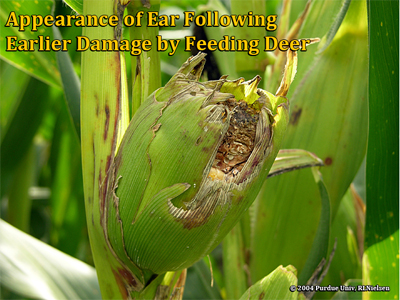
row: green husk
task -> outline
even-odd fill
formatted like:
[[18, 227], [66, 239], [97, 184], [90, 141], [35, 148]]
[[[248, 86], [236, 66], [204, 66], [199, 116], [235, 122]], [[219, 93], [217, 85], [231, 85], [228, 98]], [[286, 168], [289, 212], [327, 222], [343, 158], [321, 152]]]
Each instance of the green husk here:
[[[113, 164], [104, 225], [105, 233], [116, 256], [127, 265], [134, 265], [143, 271], [143, 280], [147, 281], [153, 273], [158, 274], [186, 268], [210, 252], [232, 228], [254, 200], [278, 152], [288, 120], [288, 103], [286, 98], [257, 89], [258, 77], [248, 82], [241, 80], [229, 81], [224, 78], [216, 81], [198, 83], [203, 68], [205, 54], [199, 54], [187, 61], [165, 87], [156, 91], [144, 102], [135, 115], [127, 130]], [[234, 94], [258, 112], [259, 119], [257, 125], [254, 149], [241, 171], [234, 175], [213, 176], [214, 158], [232, 119], [233, 113], [228, 110], [225, 103], [232, 98]], [[227, 90], [231, 93], [221, 92]]]

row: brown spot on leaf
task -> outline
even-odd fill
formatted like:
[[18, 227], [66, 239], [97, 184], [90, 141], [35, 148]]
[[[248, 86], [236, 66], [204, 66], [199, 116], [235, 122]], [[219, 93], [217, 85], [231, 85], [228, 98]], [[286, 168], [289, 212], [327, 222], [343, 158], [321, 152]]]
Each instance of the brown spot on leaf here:
[[199, 136], [196, 141], [195, 144], [197, 147], [201, 142], [202, 144], [203, 138], [200, 136]]
[[243, 200], [244, 196], [242, 195], [236, 195], [238, 196], [234, 197], [234, 203], [238, 204], [239, 203]]
[[102, 174], [103, 173], [99, 172], [99, 182], [98, 182], [101, 187], [102, 181]]
[[161, 128], [161, 123], [159, 123], [155, 125], [152, 127], [153, 134], [154, 133], [159, 130], [160, 126]]
[[264, 298], [265, 294], [265, 292], [262, 292], [259, 296], [259, 300], [262, 300]]
[[117, 155], [114, 160], [114, 165], [116, 170], [118, 170], [122, 163], [122, 155]]
[[302, 109], [300, 108], [296, 109], [292, 112], [292, 113], [290, 117], [290, 124], [293, 125], [297, 125], [298, 122], [302, 112]]
[[114, 276], [119, 289], [123, 299], [128, 299], [128, 291], [126, 289], [124, 282], [121, 278], [119, 273], [114, 270], [112, 270]]
[[251, 256], [251, 252], [250, 249], [246, 248], [245, 251], [244, 260], [245, 258], [245, 263], [248, 265], [250, 265]]
[[332, 164], [332, 158], [331, 157], [327, 157], [326, 159], [325, 157], [324, 163], [327, 167], [328, 166]]
[[203, 147], [202, 150], [203, 152], [208, 153], [210, 152], [210, 147]]
[[110, 116], [110, 112], [108, 104], [107, 104], [105, 108], [105, 113], [106, 117], [104, 130], [103, 139], [106, 140], [108, 135], [109, 127]]
[[187, 269], [184, 269], [179, 277], [177, 282], [174, 287], [174, 289], [177, 288], [184, 287], [185, 285], [187, 274]]
[[94, 96], [96, 104], [96, 116], [100, 115], [99, 114], [99, 103], [98, 94], [96, 93], [95, 92]]
[[102, 174], [103, 173], [99, 172], [98, 182], [99, 186], [99, 200], [100, 205], [101, 219], [103, 218], [104, 214], [105, 205], [105, 201], [103, 201], [103, 197], [102, 197], [104, 189], [102, 186], [103, 186], [103, 181]]
[[111, 155], [108, 155], [107, 157], [106, 168], [105, 170], [107, 175], [107, 171], [108, 172], [111, 165]]
[[129, 271], [121, 268], [117, 270], [127, 284], [132, 287], [136, 287], [137, 285], [137, 283], [135, 279]]
[[111, 164], [111, 155], [109, 155], [108, 154], [105, 169], [105, 173], [104, 171], [105, 176], [104, 181], [102, 177], [102, 172], [99, 172], [99, 190], [100, 208], [102, 213], [102, 217], [103, 217], [104, 209], [105, 209], [107, 196], [109, 175], [109, 171]]

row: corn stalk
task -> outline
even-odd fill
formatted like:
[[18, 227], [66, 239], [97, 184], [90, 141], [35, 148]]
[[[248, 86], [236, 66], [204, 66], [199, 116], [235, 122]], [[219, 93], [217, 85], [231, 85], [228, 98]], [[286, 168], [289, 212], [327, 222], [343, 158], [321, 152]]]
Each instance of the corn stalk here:
[[[102, 229], [102, 225], [107, 187], [110, 166], [117, 149], [120, 138], [123, 134], [128, 124], [129, 113], [128, 100], [126, 93], [126, 83], [121, 76], [121, 68], [123, 64], [122, 57], [119, 52], [101, 52], [87, 51], [82, 53], [81, 128], [81, 137], [82, 161], [86, 214], [88, 222], [88, 229], [91, 247], [103, 298], [127, 298], [130, 286], [135, 287], [140, 283], [134, 281], [134, 276], [114, 257], [109, 248]], [[89, 14], [100, 15], [111, 15], [117, 13], [119, 5], [112, 0], [96, 1], [88, 0], [83, 3], [83, 15]], [[114, 39], [118, 33], [111, 26], [105, 27], [83, 27], [83, 35], [91, 39]]]
[[[82, 149], [82, 162], [86, 212], [90, 242], [102, 295], [104, 298], [117, 299], [141, 298], [145, 299], [163, 296], [182, 297], [186, 272], [171, 272], [167, 277], [159, 276], [144, 288], [146, 283], [150, 280], [151, 273], [147, 276], [131, 262], [121, 261], [110, 245], [108, 234], [106, 229], [107, 199], [108, 192], [116, 187], [109, 185], [113, 182], [110, 171], [120, 143], [129, 123], [128, 93], [124, 54], [117, 52], [101, 52], [87, 51], [82, 53], [81, 129]], [[83, 14], [106, 15], [117, 14], [122, 21], [125, 6], [113, 1], [89, 1], [84, 1]], [[121, 40], [121, 23], [116, 27], [97, 28], [93, 27], [85, 27], [82, 34], [90, 39], [114, 39]], [[152, 80], [149, 76], [149, 72], [143, 72], [139, 67], [135, 77], [141, 84], [136, 86], [134, 93], [136, 97], [134, 102], [140, 104], [142, 98], [148, 95], [149, 89], [154, 90], [159, 83], [156, 79], [149, 85]], [[139, 64], [150, 64], [149, 56], [142, 55], [137, 59]], [[143, 38], [143, 33], [139, 32], [140, 38]], [[152, 61], [153, 65], [159, 65], [159, 63]], [[137, 11], [144, 7], [136, 7]]]

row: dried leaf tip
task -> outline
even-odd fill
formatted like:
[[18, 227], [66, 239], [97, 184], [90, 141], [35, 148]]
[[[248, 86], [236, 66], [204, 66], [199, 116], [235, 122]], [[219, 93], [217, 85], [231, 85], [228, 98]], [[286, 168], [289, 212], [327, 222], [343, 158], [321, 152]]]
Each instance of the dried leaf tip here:
[[[297, 52], [289, 49], [287, 52], [287, 59], [284, 71], [284, 74], [280, 85], [276, 93], [277, 96], [281, 96], [285, 97], [287, 94], [290, 86], [293, 81], [297, 71], [298, 58], [297, 57]], [[308, 45], [316, 43], [320, 41], [320, 39], [318, 38], [314, 38], [310, 39], [306, 39], [310, 41]]]

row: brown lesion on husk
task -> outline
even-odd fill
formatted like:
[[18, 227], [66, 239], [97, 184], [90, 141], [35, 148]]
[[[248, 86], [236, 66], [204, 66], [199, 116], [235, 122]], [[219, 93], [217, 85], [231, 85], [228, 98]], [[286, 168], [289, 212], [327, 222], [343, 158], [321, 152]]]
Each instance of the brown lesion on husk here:
[[296, 109], [296, 106], [292, 113], [290, 119], [289, 124], [293, 125], [297, 125], [299, 121], [299, 119], [302, 113], [302, 108], [300, 108]]
[[[184, 270], [180, 272], [178, 271], [174, 273], [173, 278], [171, 281], [169, 285], [165, 285], [161, 284], [157, 287], [156, 295], [155, 295], [154, 299], [161, 299], [178, 300], [182, 300], [183, 296], [187, 273], [187, 269], [184, 269]], [[173, 282], [174, 282], [177, 275], [179, 275], [178, 279], [174, 286], [172, 286]]]
[[[168, 201], [169, 213], [182, 223], [184, 228], [189, 230], [201, 226], [209, 221], [216, 209], [220, 207], [227, 212], [230, 208], [232, 196], [231, 190], [242, 191], [260, 171], [263, 162], [270, 150], [272, 133], [270, 123], [270, 111], [263, 106], [260, 111], [244, 101], [230, 98], [223, 101], [214, 102], [213, 116], [220, 122], [227, 122], [226, 132], [221, 133], [221, 138], [210, 161], [204, 170], [203, 179], [198, 192], [195, 197], [185, 204], [186, 208], [178, 208]], [[264, 94], [259, 98], [264, 102]]]
[[120, 291], [120, 293], [123, 298], [124, 299], [128, 299], [128, 297], [130, 297], [126, 288], [125, 289], [125, 284], [121, 278], [124, 276], [121, 276], [120, 272], [116, 271], [117, 270], [112, 270], [114, 277]]
[[129, 297], [124, 299], [131, 299], [130, 294], [134, 291], [140, 291], [144, 288], [143, 279], [143, 275], [142, 273], [139, 279], [133, 272], [130, 266], [126, 265], [120, 258], [116, 253], [110, 242], [110, 238], [108, 234], [108, 213], [110, 202], [111, 200], [116, 212], [115, 217], [120, 226], [123, 248], [126, 257], [133, 266], [135, 265], [130, 258], [126, 251], [124, 240], [124, 234], [122, 221], [120, 217], [119, 210], [119, 198], [116, 193], [118, 186], [119, 181], [123, 176], [116, 176], [116, 165], [119, 165], [120, 161], [113, 160], [109, 169], [109, 172], [107, 172], [107, 176], [109, 179], [107, 182], [107, 197], [108, 201], [106, 203], [105, 210], [104, 212], [106, 217], [102, 219], [102, 223], [103, 231], [107, 245], [110, 251], [114, 257], [119, 263], [118, 272], [113, 271], [114, 275], [119, 283], [118, 284], [121, 290], [123, 284], [125, 288], [126, 293]]
[[255, 144], [256, 130], [260, 112], [249, 106], [245, 101], [232, 98], [223, 103], [230, 112], [231, 116], [230, 120], [230, 124], [216, 155], [212, 167], [208, 176], [213, 179], [226, 180], [236, 176], [243, 168], [246, 162], [250, 156], [254, 148]]
[[[190, 230], [190, 229], [198, 227], [202, 225], [207, 222], [208, 218], [212, 215], [219, 201], [216, 200], [220, 197], [215, 197], [215, 194], [211, 196], [217, 201], [209, 201], [202, 206], [197, 207], [192, 209], [185, 210], [174, 206], [171, 201], [168, 201], [169, 211], [171, 215], [172, 215], [183, 224], [183, 228]], [[222, 191], [218, 191], [217, 194], [218, 194]]]
[[124, 12], [127, 5], [129, 4], [130, 0], [125, 1], [117, 0], [115, 2], [115, 6], [114, 10], [115, 10], [118, 17], [118, 23], [114, 30], [114, 38], [120, 43], [122, 35], [122, 24]]
[[[206, 178], [195, 197], [191, 201], [186, 203], [186, 209], [181, 208], [174, 206], [170, 199], [168, 199], [168, 206], [169, 212], [178, 222], [182, 223], [183, 227], [188, 230], [199, 227], [208, 222], [210, 217], [213, 215], [218, 206], [222, 206], [225, 213], [230, 210], [230, 193], [225, 189], [227, 188], [226, 184], [222, 181], [211, 183], [211, 178]], [[221, 218], [220, 223], [222, 223], [224, 218]]]
[[[116, 164], [121, 163], [115, 160], [115, 154], [117, 150], [117, 142], [119, 133], [119, 127], [121, 120], [122, 87], [121, 72], [115, 72], [114, 76], [115, 80], [115, 86], [119, 87], [116, 91], [116, 106], [111, 108], [108, 103], [111, 103], [110, 99], [106, 98], [104, 112], [105, 118], [102, 135], [103, 140], [106, 144], [111, 139], [111, 144], [110, 152], [105, 163], [101, 161], [102, 168], [99, 172], [99, 190], [100, 212], [100, 221], [106, 244], [111, 254], [116, 260], [113, 264], [113, 274], [120, 290], [120, 292], [124, 299], [131, 299], [130, 294], [134, 291], [141, 291], [144, 287], [144, 280], [141, 272], [134, 272], [132, 266], [134, 266], [133, 261], [125, 262], [119, 258], [111, 244], [108, 232], [108, 223], [109, 211], [112, 204], [115, 208], [117, 221], [121, 229], [122, 239], [123, 239], [122, 221], [119, 215], [119, 199], [115, 192], [118, 187], [118, 183], [122, 176], [116, 176]], [[121, 57], [119, 52], [115, 52], [111, 64], [115, 68], [121, 71]], [[122, 19], [125, 6], [116, 1], [114, 11]], [[122, 20], [114, 30], [114, 38], [120, 41], [122, 34]], [[101, 108], [97, 107], [96, 113], [97, 117], [101, 112]], [[97, 96], [96, 103], [98, 104], [99, 100]], [[104, 179], [101, 175], [105, 174]], [[130, 267], [129, 263], [133, 264]], [[126, 255], [125, 246], [124, 249]]]
[[[123, 176], [117, 175], [118, 170], [122, 163], [122, 159], [120, 155], [117, 155], [112, 161], [111, 165], [108, 169], [107, 176], [107, 200], [104, 210], [102, 221], [103, 232], [106, 240], [107, 245], [112, 254], [121, 266], [118, 269], [118, 273], [113, 275], [118, 276], [120, 280], [122, 280], [128, 295], [129, 295], [133, 292], [140, 292], [144, 287], [145, 282], [143, 273], [132, 260], [128, 254], [125, 245], [125, 240], [122, 220], [120, 216], [119, 198], [116, 192], [118, 188], [118, 184], [122, 177]], [[114, 216], [118, 224], [121, 235], [122, 249], [125, 256], [125, 260], [121, 259], [112, 245], [110, 239], [108, 232], [108, 223], [110, 215], [111, 205], [114, 207]], [[162, 124], [157, 122], [162, 115], [164, 110], [169, 104], [167, 101], [160, 109], [159, 114], [155, 119], [149, 129], [153, 134], [152, 138], [149, 144], [150, 145], [161, 125]], [[151, 161], [147, 148], [146, 153], [150, 169], [149, 176], [151, 172]]]

